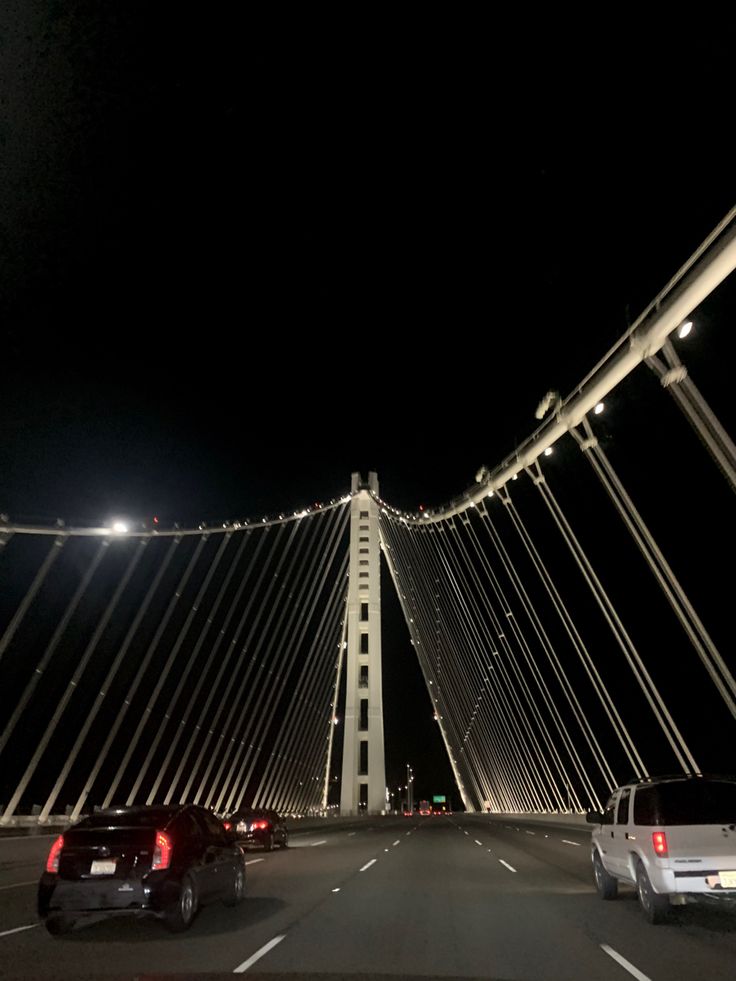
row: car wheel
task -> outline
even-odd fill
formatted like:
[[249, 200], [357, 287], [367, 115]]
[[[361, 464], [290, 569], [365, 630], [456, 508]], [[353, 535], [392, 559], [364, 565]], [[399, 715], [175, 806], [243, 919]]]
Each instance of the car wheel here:
[[58, 936], [67, 933], [72, 930], [75, 924], [75, 919], [69, 916], [55, 914], [47, 917], [44, 924], [49, 934], [53, 936]]
[[268, 836], [264, 838], [264, 850], [269, 852], [273, 850], [274, 846], [274, 836], [272, 831]]
[[245, 889], [246, 879], [244, 867], [238, 864], [231, 887], [227, 896], [223, 901], [224, 905], [228, 907], [233, 907], [239, 904], [245, 897]]
[[640, 860], [637, 864], [636, 881], [637, 893], [642, 910], [648, 921], [653, 924], [658, 924], [663, 922], [668, 918], [670, 907], [668, 895], [655, 893], [643, 864]]
[[618, 883], [615, 877], [611, 876], [605, 868], [599, 853], [596, 849], [593, 858], [593, 865], [594, 877], [597, 891], [600, 897], [605, 900], [612, 900], [617, 897], [618, 889]]
[[197, 911], [197, 899], [193, 883], [189, 876], [185, 876], [182, 881], [177, 901], [166, 911], [165, 920], [167, 928], [172, 932], [182, 932], [188, 929], [193, 921]]

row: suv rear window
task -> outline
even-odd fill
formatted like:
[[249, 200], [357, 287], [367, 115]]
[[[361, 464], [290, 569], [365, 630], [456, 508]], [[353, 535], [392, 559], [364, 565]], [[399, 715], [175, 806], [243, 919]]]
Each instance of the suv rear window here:
[[634, 823], [638, 825], [685, 825], [730, 824], [736, 823], [736, 782], [726, 781], [687, 780], [661, 784], [657, 786], [637, 788], [634, 800]]

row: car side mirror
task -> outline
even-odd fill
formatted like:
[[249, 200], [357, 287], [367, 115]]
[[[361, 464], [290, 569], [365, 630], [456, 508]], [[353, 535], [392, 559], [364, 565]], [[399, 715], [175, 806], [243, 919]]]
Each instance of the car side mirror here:
[[603, 815], [600, 811], [591, 810], [586, 813], [586, 822], [592, 824], [601, 824], [603, 821]]

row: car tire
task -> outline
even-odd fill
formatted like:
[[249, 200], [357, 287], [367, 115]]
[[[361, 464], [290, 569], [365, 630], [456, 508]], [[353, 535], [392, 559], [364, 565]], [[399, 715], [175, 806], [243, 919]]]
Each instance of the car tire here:
[[168, 930], [175, 933], [184, 932], [190, 927], [196, 915], [198, 905], [196, 893], [193, 882], [189, 876], [185, 876], [182, 881], [176, 902], [166, 911], [164, 919]]
[[234, 907], [241, 903], [245, 897], [246, 877], [244, 865], [240, 864], [236, 869], [232, 884], [227, 896], [223, 900], [223, 904], [228, 907]]
[[642, 862], [639, 859], [636, 870], [636, 883], [637, 895], [643, 912], [647, 920], [652, 924], [659, 924], [664, 922], [668, 919], [670, 908], [668, 895], [655, 892]]
[[274, 846], [274, 836], [272, 831], [264, 840], [263, 844], [264, 850], [269, 852], [273, 850]]
[[601, 899], [606, 900], [612, 900], [618, 897], [618, 882], [616, 878], [610, 875], [604, 866], [602, 860], [598, 851], [596, 850], [593, 857], [593, 864], [594, 878], [597, 891]]
[[53, 936], [59, 936], [69, 932], [73, 929], [76, 921], [73, 917], [58, 914], [54, 914], [47, 917], [44, 922], [47, 932]]

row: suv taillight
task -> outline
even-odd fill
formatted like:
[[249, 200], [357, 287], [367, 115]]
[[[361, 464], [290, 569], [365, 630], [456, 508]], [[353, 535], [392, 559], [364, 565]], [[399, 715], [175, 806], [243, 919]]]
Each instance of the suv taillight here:
[[654, 850], [657, 857], [668, 858], [668, 849], [666, 836], [665, 832], [661, 832], [657, 831], [652, 833], [652, 841]]
[[151, 870], [161, 870], [168, 869], [170, 865], [172, 852], [172, 845], [171, 838], [164, 832], [160, 831], [156, 831], [155, 840], [155, 845], [152, 862]]
[[64, 840], [63, 835], [59, 835], [52, 845], [47, 858], [46, 867], [46, 872], [53, 873], [58, 873], [60, 853], [64, 846]]
[[258, 820], [252, 824], [253, 829], [259, 829], [264, 830], [269, 827], [269, 823], [264, 820]]

